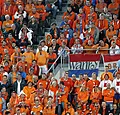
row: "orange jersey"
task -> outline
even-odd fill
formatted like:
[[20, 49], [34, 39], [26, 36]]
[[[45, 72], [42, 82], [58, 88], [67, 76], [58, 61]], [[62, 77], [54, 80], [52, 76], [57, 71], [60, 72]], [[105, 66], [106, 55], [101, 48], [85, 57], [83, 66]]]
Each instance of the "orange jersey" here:
[[95, 86], [99, 86], [100, 82], [97, 80], [90, 80], [87, 82], [87, 86], [90, 92], [92, 92], [92, 91]]
[[114, 92], [114, 90], [112, 89], [107, 89], [103, 90], [104, 101], [109, 102], [113, 102]]

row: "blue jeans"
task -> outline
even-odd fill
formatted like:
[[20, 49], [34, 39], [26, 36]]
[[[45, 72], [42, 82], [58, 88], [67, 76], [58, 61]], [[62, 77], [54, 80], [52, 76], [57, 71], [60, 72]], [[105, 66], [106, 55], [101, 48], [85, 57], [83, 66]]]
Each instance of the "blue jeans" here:
[[113, 106], [113, 102], [106, 102], [107, 106], [111, 109], [110, 110], [114, 109], [111, 107]]
[[51, 12], [53, 16], [53, 18], [56, 18], [57, 11], [57, 7], [55, 5], [53, 8], [49, 8], [47, 5], [46, 10], [46, 12]]

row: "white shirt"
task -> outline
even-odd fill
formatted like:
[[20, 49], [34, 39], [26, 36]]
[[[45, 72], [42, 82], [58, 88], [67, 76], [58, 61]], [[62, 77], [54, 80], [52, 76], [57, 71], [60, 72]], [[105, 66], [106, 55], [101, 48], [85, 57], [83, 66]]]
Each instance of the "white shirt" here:
[[115, 49], [114, 47], [113, 49], [111, 45], [110, 50], [110, 55], [120, 54], [120, 50], [116, 50], [119, 49], [120, 49], [119, 46], [116, 45]]
[[115, 78], [113, 81], [113, 86], [120, 94], [120, 79]]
[[113, 87], [112, 82], [111, 80], [103, 80], [102, 82], [101, 80], [99, 87], [102, 88], [102, 91], [107, 88], [107, 84], [110, 83], [111, 87]]
[[17, 80], [18, 85], [17, 88], [17, 93], [19, 96], [21, 91], [20, 88], [21, 81], [19, 81]]

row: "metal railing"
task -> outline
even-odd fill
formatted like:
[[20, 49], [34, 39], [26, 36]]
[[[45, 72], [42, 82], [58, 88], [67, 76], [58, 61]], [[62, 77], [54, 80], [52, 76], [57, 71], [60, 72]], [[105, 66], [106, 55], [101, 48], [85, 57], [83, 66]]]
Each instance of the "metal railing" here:
[[[65, 64], [63, 59], [63, 53], [64, 53], [64, 51], [66, 51], [65, 49], [62, 51], [61, 52], [49, 69], [49, 70], [46, 72], [49, 73], [51, 70], [53, 70], [53, 74], [55, 72], [55, 66], [57, 62], [60, 59], [60, 68], [63, 69], [63, 66]], [[96, 51], [96, 53], [93, 53], [93, 54], [97, 54], [99, 51], [98, 49], [81, 49], [82, 51]], [[67, 63], [67, 66], [69, 70], [69, 63], [70, 63], [70, 58], [69, 58], [69, 55], [70, 53], [68, 53], [66, 58], [68, 58], [68, 63]], [[108, 50], [109, 51], [113, 49], [100, 49], [100, 52], [101, 50], [105, 51], [105, 50]], [[114, 49], [116, 51], [118, 50], [120, 51], [120, 49]], [[73, 49], [69, 49], [69, 51], [72, 51]], [[68, 51], [68, 50], [67, 51]], [[84, 54], [84, 53], [83, 54]]]

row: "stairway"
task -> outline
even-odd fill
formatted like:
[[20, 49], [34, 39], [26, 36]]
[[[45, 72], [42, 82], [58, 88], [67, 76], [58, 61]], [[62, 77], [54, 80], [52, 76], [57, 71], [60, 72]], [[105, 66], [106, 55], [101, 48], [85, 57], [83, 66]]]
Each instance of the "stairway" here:
[[[67, 7], [67, 1], [64, 0], [62, 4], [62, 11], [57, 12], [57, 14], [56, 19], [50, 19], [50, 23], [51, 23], [55, 22], [59, 28], [60, 23], [61, 25], [63, 13], [66, 11]], [[41, 39], [41, 38], [45, 38], [45, 35], [50, 32], [50, 27], [46, 27], [45, 29], [44, 27], [44, 32], [45, 30], [44, 35], [40, 35], [38, 38], [38, 44], [39, 42]], [[38, 46], [39, 45], [33, 45], [33, 49], [36, 50]]]

